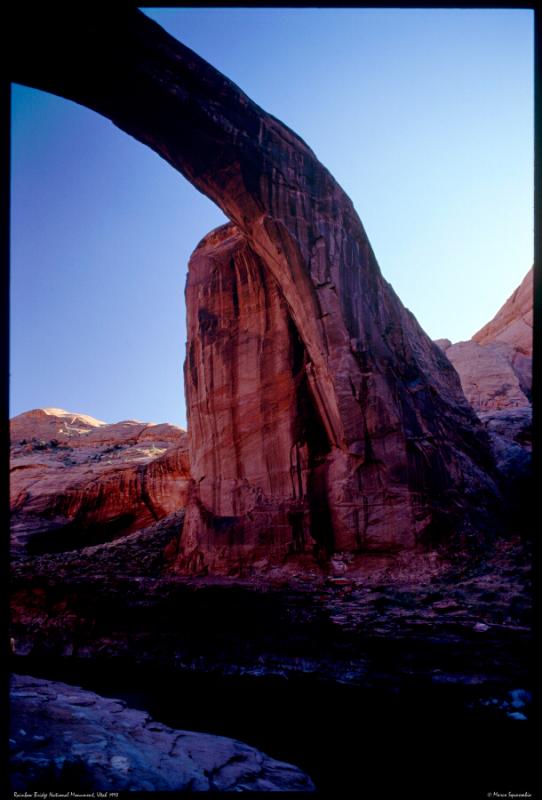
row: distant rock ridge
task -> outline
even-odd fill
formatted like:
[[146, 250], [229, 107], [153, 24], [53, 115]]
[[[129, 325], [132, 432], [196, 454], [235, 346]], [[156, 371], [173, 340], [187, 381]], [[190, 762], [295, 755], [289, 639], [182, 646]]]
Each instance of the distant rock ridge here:
[[477, 412], [485, 412], [530, 407], [532, 383], [533, 309], [533, 271], [531, 267], [520, 285], [492, 319], [468, 341], [452, 344], [447, 338], [435, 341], [443, 350], [459, 374], [465, 396]]
[[28, 548], [32, 552], [73, 549], [109, 540], [146, 527], [185, 506], [190, 478], [186, 432], [177, 426], [128, 421], [108, 425], [87, 415], [51, 408], [33, 410], [14, 417], [10, 423], [11, 453], [10, 478], [10, 496], [12, 541], [15, 548]]
[[472, 336], [472, 340], [481, 345], [486, 345], [497, 341], [509, 344], [521, 353], [532, 357], [533, 339], [533, 267], [527, 273], [519, 287], [512, 294], [497, 313], [493, 319]]

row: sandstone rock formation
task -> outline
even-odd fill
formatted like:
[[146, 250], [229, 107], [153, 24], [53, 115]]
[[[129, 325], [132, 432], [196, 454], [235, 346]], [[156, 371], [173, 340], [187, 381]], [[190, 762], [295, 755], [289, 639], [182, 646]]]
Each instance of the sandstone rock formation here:
[[[319, 552], [350, 550], [395, 550], [480, 531], [487, 523], [496, 490], [491, 476], [492, 460], [485, 432], [464, 398], [457, 375], [384, 280], [360, 220], [348, 197], [306, 144], [286, 126], [256, 105], [233, 83], [139, 12], [120, 9], [85, 16], [72, 31], [64, 17], [48, 7], [14, 30], [12, 79], [68, 97], [109, 117], [119, 127], [150, 146], [221, 207], [236, 226], [209, 236], [193, 257], [188, 293], [190, 324], [188, 382], [190, 448], [194, 482], [178, 559], [178, 570], [225, 569], [259, 557], [260, 548], [282, 555], [314, 544]], [[269, 353], [265, 319], [285, 349]], [[205, 280], [222, 292], [217, 300], [206, 292]], [[275, 380], [275, 405], [270, 407], [269, 375]], [[258, 411], [255, 399], [260, 392], [268, 405]], [[246, 460], [246, 442], [258, 448]], [[227, 317], [239, 309], [238, 324]], [[279, 410], [290, 409], [286, 422]]]
[[488, 431], [497, 466], [505, 483], [505, 492], [516, 516], [521, 513], [527, 519], [530, 500], [530, 472], [532, 441], [532, 413], [531, 404], [532, 370], [533, 272], [531, 268], [520, 285], [497, 313], [493, 319], [468, 341], [452, 344], [447, 338], [436, 341], [458, 372], [465, 395]]
[[495, 420], [489, 427], [500, 435], [510, 434], [511, 438], [528, 447], [531, 441], [526, 434], [526, 426], [530, 424], [531, 412], [532, 370], [533, 272], [531, 268], [520, 285], [497, 313], [493, 319], [468, 341], [452, 344], [449, 339], [441, 339], [434, 342], [443, 350], [458, 372], [465, 395], [487, 427], [490, 421]]
[[484, 411], [528, 407], [532, 381], [532, 373], [531, 358], [520, 352], [508, 343], [497, 341], [482, 345], [471, 340], [454, 344], [443, 350], [459, 374], [465, 395], [476, 411]]
[[458, 372], [465, 395], [477, 413], [529, 407], [531, 399], [532, 378], [533, 314], [533, 271], [531, 267], [520, 285], [492, 319], [468, 341], [453, 344], [447, 339], [436, 340], [436, 344], [443, 350]]
[[491, 321], [484, 326], [471, 339], [481, 345], [487, 345], [493, 342], [504, 342], [511, 345], [520, 352], [528, 356], [532, 356], [533, 340], [533, 267], [528, 272], [520, 285], [508, 299]]
[[13, 791], [23, 792], [40, 790], [80, 792], [159, 791], [315, 791], [311, 779], [295, 766], [276, 760], [241, 742], [224, 737], [173, 729], [154, 720], [147, 713], [129, 708], [122, 700], [108, 699], [71, 685], [16, 674], [12, 677], [10, 722], [11, 778]]
[[[455, 489], [466, 479], [465, 464], [456, 453], [470, 437], [474, 450], [477, 433], [454, 374], [413, 319], [400, 305], [390, 286], [381, 289], [389, 322], [387, 336], [381, 337], [368, 307], [362, 312], [371, 345], [357, 350], [351, 338], [335, 381], [338, 385], [348, 377], [350, 398], [341, 397], [345, 410], [351, 399], [356, 403], [345, 416], [350, 425], [350, 439], [335, 435], [332, 420], [339, 404], [332, 385], [320, 380], [276, 280], [236, 226], [229, 224], [211, 233], [201, 242], [191, 258], [187, 287], [188, 348], [185, 375], [189, 423], [191, 470], [196, 485], [188, 504], [179, 565], [182, 570], [210, 569], [214, 571], [242, 569], [248, 561], [263, 566], [269, 559], [309, 551], [395, 550], [414, 546], [426, 531], [446, 523]], [[336, 323], [340, 313], [326, 295], [319, 297], [319, 319], [323, 321], [323, 351], [338, 351], [347, 334]], [[444, 480], [441, 504], [433, 493], [439, 480]], [[469, 478], [475, 485], [480, 478], [471, 462]], [[357, 353], [356, 374], [349, 360]], [[395, 361], [395, 373], [391, 373], [390, 361]], [[447, 428], [451, 441], [442, 435]]]
[[530, 406], [524, 407], [480, 412], [480, 418], [488, 431], [497, 467], [507, 482], [507, 490], [516, 485], [527, 484], [525, 488], [527, 492], [531, 473], [532, 435], [532, 410]]
[[66, 550], [109, 540], [146, 527], [185, 506], [190, 478], [186, 432], [174, 425], [147, 424], [134, 421], [107, 424], [82, 414], [74, 414], [58, 409], [37, 409], [12, 418], [10, 425], [11, 447], [10, 493], [12, 541], [14, 548], [28, 547], [31, 552]]

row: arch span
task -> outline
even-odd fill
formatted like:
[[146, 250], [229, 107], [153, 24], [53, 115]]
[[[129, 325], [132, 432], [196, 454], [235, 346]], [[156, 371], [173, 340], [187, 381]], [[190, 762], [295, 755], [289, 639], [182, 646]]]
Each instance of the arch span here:
[[[207, 237], [193, 255], [188, 291], [189, 349], [187, 388], [194, 485], [178, 568], [199, 568], [206, 563], [217, 569], [272, 553], [274, 558], [315, 545], [328, 551], [414, 548], [437, 529], [449, 534], [484, 530], [496, 492], [486, 435], [463, 395], [456, 372], [384, 280], [360, 220], [349, 198], [301, 138], [250, 100], [235, 84], [137, 10], [88, 11], [74, 22], [42, 6], [31, 19], [15, 19], [12, 31], [12, 80], [64, 96], [93, 109], [157, 152], [222, 209], [236, 227], [227, 234], [231, 247], [224, 247], [224, 233]], [[277, 400], [244, 419], [247, 392], [230, 389], [242, 370], [248, 373], [258, 367], [254, 356], [247, 355], [254, 342], [272, 349], [273, 367], [291, 377], [275, 387]], [[260, 330], [248, 346], [243, 316], [255, 301], [261, 318], [276, 320], [277, 341]], [[238, 324], [231, 330], [201, 288], [207, 281], [235, 311]], [[277, 456], [270, 459], [266, 437], [255, 437], [253, 427], [277, 429]], [[270, 393], [266, 375], [251, 382], [253, 395]], [[218, 411], [226, 385], [230, 385], [227, 413]], [[241, 446], [241, 437], [258, 443], [249, 455]], [[220, 458], [231, 447], [240, 451], [234, 460]], [[251, 295], [243, 307], [240, 292]]]

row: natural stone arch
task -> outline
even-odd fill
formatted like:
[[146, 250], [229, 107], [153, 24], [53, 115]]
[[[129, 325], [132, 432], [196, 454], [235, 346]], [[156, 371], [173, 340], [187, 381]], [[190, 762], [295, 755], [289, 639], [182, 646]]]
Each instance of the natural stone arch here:
[[[236, 225], [237, 244], [255, 259], [277, 288], [293, 336], [303, 347], [303, 377], [314, 416], [327, 441], [313, 495], [324, 496], [331, 530], [328, 549], [410, 549], [425, 539], [483, 528], [495, 492], [486, 435], [464, 397], [456, 373], [438, 347], [432, 343], [383, 278], [362, 225], [352, 203], [311, 150], [294, 132], [253, 103], [238, 87], [138, 11], [114, 10], [104, 18], [94, 10], [72, 27], [67, 20], [41, 9], [32, 19], [14, 25], [12, 79], [72, 99], [111, 119], [118, 127], [148, 145], [219, 206]], [[231, 530], [230, 545], [242, 559], [249, 559], [255, 543], [244, 534], [250, 526], [246, 513], [221, 515], [225, 493], [237, 491], [241, 475], [227, 486], [217, 472], [214, 497], [202, 499], [198, 486], [202, 479], [195, 456], [194, 490], [179, 563], [183, 569], [203, 564], [216, 547], [216, 534], [226, 516]], [[276, 518], [271, 514], [264, 543], [285, 553], [299, 534], [299, 520], [290, 508], [291, 540], [283, 543]], [[303, 512], [315, 516], [314, 498], [308, 489]], [[270, 502], [269, 496], [255, 500], [255, 509]], [[276, 497], [277, 509], [294, 498]], [[191, 451], [201, 446], [192, 432]]]

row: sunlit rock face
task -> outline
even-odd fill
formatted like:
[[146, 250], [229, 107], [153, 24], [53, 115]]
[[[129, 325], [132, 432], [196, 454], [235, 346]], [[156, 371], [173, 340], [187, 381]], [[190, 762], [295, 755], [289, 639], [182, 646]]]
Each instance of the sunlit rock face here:
[[503, 342], [511, 345], [514, 349], [527, 356], [532, 356], [533, 342], [533, 270], [531, 267], [520, 285], [507, 300], [492, 320], [480, 329], [471, 339], [481, 345], [487, 345], [494, 342]]
[[528, 406], [532, 381], [532, 359], [517, 350], [510, 344], [500, 341], [489, 342], [483, 346], [472, 340], [453, 344], [444, 351], [459, 374], [466, 397], [477, 412], [500, 410]]
[[533, 271], [531, 268], [519, 286], [496, 314], [494, 318], [468, 341], [453, 344], [448, 340], [441, 340], [437, 342], [458, 372], [466, 397], [477, 412], [503, 411], [507, 409], [524, 408], [530, 406], [532, 383], [533, 310]]
[[10, 493], [12, 541], [15, 548], [29, 547], [30, 553], [69, 549], [112, 539], [145, 527], [185, 506], [190, 477], [186, 432], [173, 425], [159, 425], [130, 421], [107, 424], [86, 415], [69, 413], [60, 409], [37, 409], [12, 418], [10, 425], [11, 446]]

